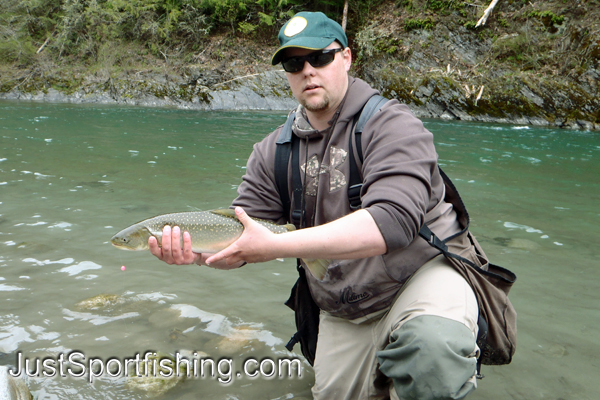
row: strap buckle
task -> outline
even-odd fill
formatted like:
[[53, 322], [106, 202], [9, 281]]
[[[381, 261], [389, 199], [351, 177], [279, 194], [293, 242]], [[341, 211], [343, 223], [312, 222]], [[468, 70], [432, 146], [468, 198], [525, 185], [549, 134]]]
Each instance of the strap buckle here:
[[361, 198], [360, 193], [363, 185], [364, 184], [361, 183], [350, 186], [348, 189], [348, 196], [350, 205], [350, 209], [354, 211], [360, 209], [361, 207]]
[[300, 336], [301, 336], [299, 331], [297, 331], [290, 339], [286, 345], [285, 346], [288, 351], [292, 351], [295, 344], [299, 342], [300, 340]]
[[439, 250], [444, 254], [448, 252], [448, 247], [445, 242], [438, 237], [430, 230], [426, 224], [424, 224], [419, 231], [419, 235], [423, 238], [433, 247]]
[[294, 225], [298, 227], [301, 223], [303, 221], [304, 213], [305, 215], [304, 210], [297, 209], [293, 209], [291, 213], [291, 217], [292, 221], [291, 221]]

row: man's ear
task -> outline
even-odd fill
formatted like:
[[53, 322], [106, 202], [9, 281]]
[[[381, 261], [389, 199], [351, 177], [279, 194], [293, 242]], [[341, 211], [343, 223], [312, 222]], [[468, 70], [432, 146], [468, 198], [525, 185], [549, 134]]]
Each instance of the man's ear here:
[[345, 69], [347, 73], [350, 69], [352, 60], [352, 56], [351, 51], [349, 47], [347, 47], [343, 50], [342, 55], [343, 53], [345, 68]]

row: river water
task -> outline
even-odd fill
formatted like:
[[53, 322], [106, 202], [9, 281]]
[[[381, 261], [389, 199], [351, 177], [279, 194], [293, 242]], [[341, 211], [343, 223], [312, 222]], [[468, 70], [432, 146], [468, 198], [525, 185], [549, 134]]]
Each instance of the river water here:
[[[285, 113], [211, 112], [107, 106], [0, 102], [0, 365], [17, 365], [19, 358], [30, 361], [27, 382], [37, 399], [143, 399], [161, 391], [147, 391], [149, 385], [121, 369], [127, 360], [149, 353], [182, 355], [201, 364], [203, 360], [214, 360], [214, 369], [206, 368], [204, 379], [197, 373], [155, 399], [276, 399], [309, 398], [313, 375], [310, 367], [302, 362], [300, 378], [296, 368], [277, 376], [279, 360], [301, 358], [298, 345], [295, 353], [288, 353], [283, 346], [294, 332], [293, 313], [283, 305], [296, 278], [293, 260], [250, 265], [234, 271], [220, 271], [198, 266], [168, 266], [145, 252], [123, 252], [108, 244], [113, 233], [135, 222], [162, 213], [227, 207], [234, 196], [253, 144], [285, 120]], [[519, 278], [510, 295], [519, 315], [518, 350], [511, 365], [483, 368], [484, 378], [470, 399], [596, 399], [600, 389], [597, 376], [600, 365], [600, 270], [597, 266], [600, 213], [600, 136], [596, 133], [517, 126], [437, 121], [424, 121], [434, 134], [442, 168], [453, 178], [472, 216], [472, 229], [493, 262], [515, 271]], [[101, 294], [106, 303], [91, 305], [80, 302]], [[107, 365], [112, 373], [93, 378], [89, 368], [96, 372]], [[246, 360], [249, 373], [260, 375], [251, 379], [242, 372]]]

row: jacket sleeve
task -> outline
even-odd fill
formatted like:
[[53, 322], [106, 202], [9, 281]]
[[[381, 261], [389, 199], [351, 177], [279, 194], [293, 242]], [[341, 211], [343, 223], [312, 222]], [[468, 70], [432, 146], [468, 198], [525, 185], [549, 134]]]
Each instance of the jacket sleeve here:
[[242, 178], [242, 181], [237, 190], [238, 195], [236, 199], [232, 202], [232, 206], [241, 206], [252, 217], [275, 221], [281, 223], [285, 222], [283, 216], [283, 209], [275, 181], [274, 170], [274, 159], [276, 147], [276, 142], [282, 127], [280, 127], [260, 142], [255, 144], [246, 166], [246, 171]]
[[433, 136], [410, 111], [408, 107], [392, 100], [366, 124], [362, 137], [362, 143], [364, 158], [362, 169], [363, 173], [362, 206], [370, 212], [378, 226], [386, 242], [389, 251], [408, 246], [418, 234], [419, 230], [425, 219], [425, 215], [431, 204], [436, 204], [441, 199], [434, 199], [433, 192], [440, 192], [432, 187], [432, 178], [437, 168], [437, 156], [433, 141]]

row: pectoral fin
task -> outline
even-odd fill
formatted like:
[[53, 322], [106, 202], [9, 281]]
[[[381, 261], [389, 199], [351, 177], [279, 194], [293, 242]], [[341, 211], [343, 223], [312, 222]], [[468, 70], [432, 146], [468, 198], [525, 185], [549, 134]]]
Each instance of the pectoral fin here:
[[302, 259], [314, 277], [320, 280], [322, 280], [327, 272], [327, 268], [331, 262], [330, 260], [320, 259]]

